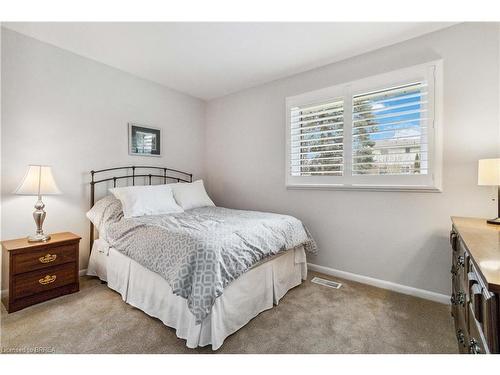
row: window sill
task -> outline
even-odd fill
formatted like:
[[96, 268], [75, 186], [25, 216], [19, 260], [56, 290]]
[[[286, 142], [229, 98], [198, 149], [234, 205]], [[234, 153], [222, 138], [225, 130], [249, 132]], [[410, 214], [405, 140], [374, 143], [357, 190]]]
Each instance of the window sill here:
[[410, 192], [433, 193], [441, 193], [443, 189], [433, 186], [423, 186], [415, 185], [417, 186], [404, 185], [400, 186], [392, 185], [391, 186], [385, 185], [356, 185], [334, 184], [289, 184], [285, 186], [289, 190], [333, 190], [356, 191], [369, 191], [392, 192]]

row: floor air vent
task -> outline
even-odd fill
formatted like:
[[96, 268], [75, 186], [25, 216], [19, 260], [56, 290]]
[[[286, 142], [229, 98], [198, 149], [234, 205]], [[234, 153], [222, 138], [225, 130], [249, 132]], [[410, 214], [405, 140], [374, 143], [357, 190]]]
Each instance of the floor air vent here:
[[312, 281], [310, 282], [318, 284], [332, 288], [339, 289], [342, 285], [342, 284], [337, 282], [321, 278], [317, 277], [313, 277]]

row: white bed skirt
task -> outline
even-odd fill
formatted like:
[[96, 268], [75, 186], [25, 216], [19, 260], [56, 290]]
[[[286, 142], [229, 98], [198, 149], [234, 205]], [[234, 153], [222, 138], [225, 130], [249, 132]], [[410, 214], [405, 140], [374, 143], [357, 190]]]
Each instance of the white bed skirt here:
[[227, 337], [242, 327], [261, 312], [271, 308], [292, 288], [299, 285], [307, 276], [306, 256], [303, 246], [288, 251], [272, 259], [253, 268], [231, 283], [216, 300], [211, 313], [197, 326], [194, 317], [188, 308], [186, 299], [173, 294], [171, 289], [165, 279], [109, 246], [104, 240], [99, 239], [94, 242], [88, 268], [87, 275], [96, 276], [107, 283], [110, 288], [120, 293], [124, 301], [150, 315], [159, 319], [166, 325], [175, 329], [177, 337], [185, 339], [187, 347], [194, 348], [211, 344], [213, 350], [217, 350]]

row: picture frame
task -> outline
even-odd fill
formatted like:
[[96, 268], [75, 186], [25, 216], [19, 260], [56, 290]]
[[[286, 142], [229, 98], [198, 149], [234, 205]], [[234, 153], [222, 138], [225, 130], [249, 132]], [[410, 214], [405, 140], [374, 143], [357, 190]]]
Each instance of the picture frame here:
[[161, 129], [153, 127], [130, 122], [128, 125], [128, 147], [130, 155], [139, 156], [153, 156], [160, 157], [162, 154], [162, 148]]

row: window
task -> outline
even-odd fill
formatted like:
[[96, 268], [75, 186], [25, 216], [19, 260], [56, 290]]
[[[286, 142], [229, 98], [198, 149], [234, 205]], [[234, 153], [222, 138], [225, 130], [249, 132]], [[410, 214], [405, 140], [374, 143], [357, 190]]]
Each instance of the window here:
[[414, 190], [441, 191], [441, 166], [440, 125], [441, 61], [413, 67], [287, 98], [287, 187], [327, 187], [347, 189]]

